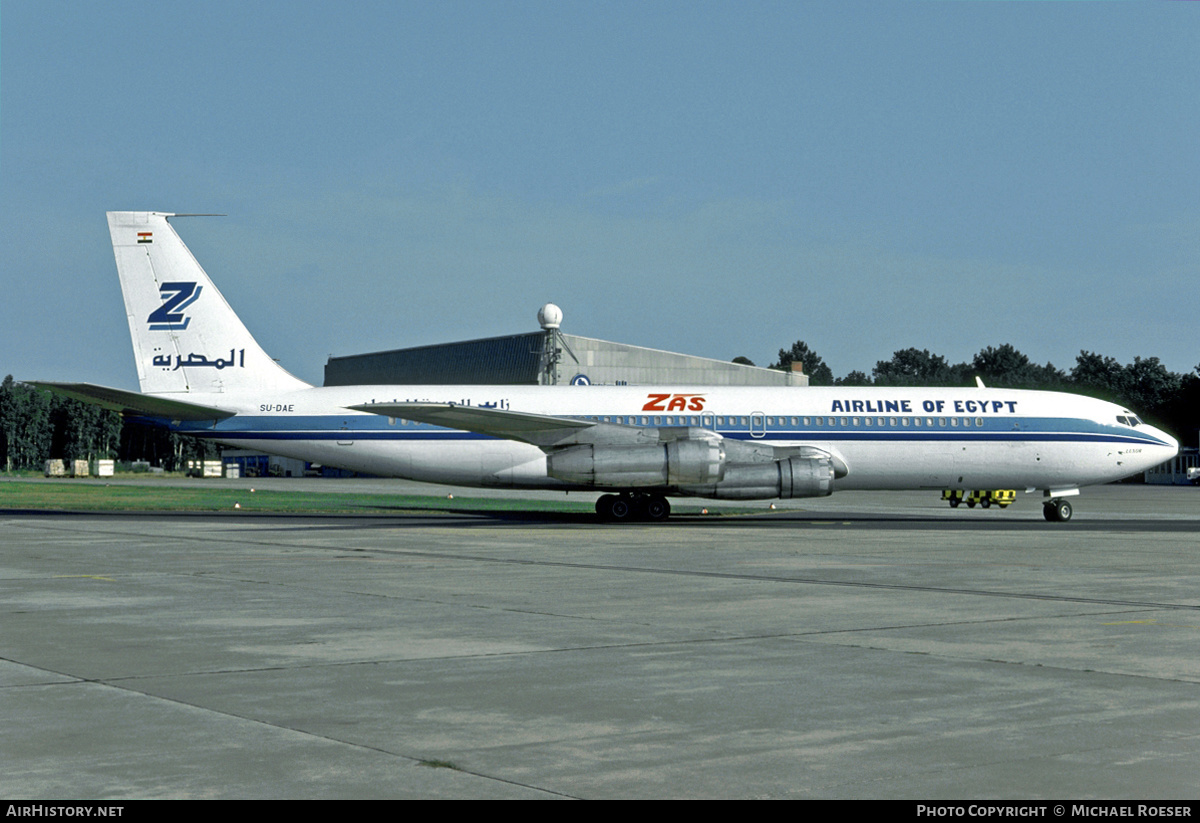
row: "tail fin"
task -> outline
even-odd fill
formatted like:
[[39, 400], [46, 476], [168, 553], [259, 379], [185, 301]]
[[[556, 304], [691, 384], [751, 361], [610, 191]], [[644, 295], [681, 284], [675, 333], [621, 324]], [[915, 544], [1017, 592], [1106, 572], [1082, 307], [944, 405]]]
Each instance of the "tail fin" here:
[[132, 338], [141, 389], [146, 393], [217, 393], [255, 390], [286, 391], [309, 386], [286, 371], [263, 351], [167, 221], [171, 214], [151, 212], [109, 212], [107, 217]]

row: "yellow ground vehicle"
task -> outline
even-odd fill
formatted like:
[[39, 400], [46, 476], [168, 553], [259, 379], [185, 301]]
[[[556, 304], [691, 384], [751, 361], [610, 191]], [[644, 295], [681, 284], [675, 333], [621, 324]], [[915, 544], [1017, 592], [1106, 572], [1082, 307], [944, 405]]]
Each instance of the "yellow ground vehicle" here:
[[942, 499], [948, 501], [951, 507], [957, 507], [964, 501], [971, 509], [977, 505], [987, 508], [994, 504], [1003, 509], [1015, 501], [1015, 490], [973, 490], [968, 493], [959, 489], [949, 489], [942, 492]]

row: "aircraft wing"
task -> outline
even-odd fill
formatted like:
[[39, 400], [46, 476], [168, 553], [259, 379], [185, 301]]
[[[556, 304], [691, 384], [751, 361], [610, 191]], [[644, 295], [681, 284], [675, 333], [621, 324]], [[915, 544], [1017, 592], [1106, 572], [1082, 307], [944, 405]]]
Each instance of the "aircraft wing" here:
[[[650, 428], [448, 403], [385, 402], [350, 406], [352, 410], [377, 414], [529, 443], [549, 451], [575, 445], [658, 445], [672, 440], [701, 439], [723, 440], [720, 434], [695, 427], [658, 427]], [[828, 457], [833, 464], [836, 477], [845, 477], [849, 470], [841, 455], [813, 446], [776, 446], [724, 440], [724, 446], [736, 462], [757, 463], [818, 455]]]
[[21, 381], [28, 385], [128, 415], [148, 416], [183, 421], [219, 420], [235, 416], [236, 412], [219, 408], [87, 383], [67, 383], [36, 381]]
[[507, 410], [446, 403], [393, 402], [349, 406], [352, 410], [377, 414], [529, 443], [544, 448], [553, 448], [588, 443], [641, 445], [658, 442], [658, 433], [644, 428]]

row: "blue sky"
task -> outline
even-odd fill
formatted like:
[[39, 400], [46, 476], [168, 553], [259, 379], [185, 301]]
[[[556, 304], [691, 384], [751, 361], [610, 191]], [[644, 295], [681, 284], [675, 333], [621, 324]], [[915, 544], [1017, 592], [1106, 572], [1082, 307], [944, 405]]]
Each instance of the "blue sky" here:
[[64, 2], [2, 0], [0, 30], [0, 374], [137, 387], [104, 211], [221, 212], [228, 217], [174, 221], [178, 231], [269, 352], [300, 377], [320, 384], [326, 357], [533, 330], [541, 303], [558, 302], [571, 333], [723, 359], [744, 355], [762, 365], [803, 338], [841, 376], [913, 345], [961, 362], [987, 346], [1011, 343], [1037, 361], [1069, 369], [1081, 348], [1128, 361], [1153, 355], [1180, 373], [1200, 364], [1200, 7], [1193, 3], [512, 2]]

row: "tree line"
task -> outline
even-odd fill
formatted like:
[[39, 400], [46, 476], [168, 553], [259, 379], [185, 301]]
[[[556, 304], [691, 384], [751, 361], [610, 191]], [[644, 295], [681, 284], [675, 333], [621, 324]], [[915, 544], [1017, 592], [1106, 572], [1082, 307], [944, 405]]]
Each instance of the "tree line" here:
[[8, 471], [29, 469], [42, 470], [47, 459], [113, 459], [124, 462], [145, 461], [170, 471], [182, 469], [188, 460], [214, 456], [218, 453], [214, 444], [123, 418], [119, 413], [36, 389], [16, 382], [9, 374], [0, 385], [0, 470]]
[[[1009, 344], [984, 348], [970, 362], [952, 363], [926, 349], [909, 348], [895, 352], [890, 360], [878, 360], [870, 376], [858, 370], [836, 379], [824, 360], [803, 341], [797, 341], [788, 349], [780, 349], [778, 360], [768, 368], [789, 370], [794, 361], [802, 364], [812, 386], [930, 386], [949, 387], [974, 385], [976, 375], [988, 386], [1068, 392], [1090, 396], [1120, 404], [1175, 435], [1186, 445], [1194, 445], [1200, 422], [1200, 364], [1190, 374], [1177, 374], [1166, 369], [1157, 357], [1135, 357], [1132, 363], [1123, 365], [1114, 358], [1082, 350], [1069, 372], [1048, 363], [1041, 366]], [[736, 362], [750, 363], [744, 357]]]

